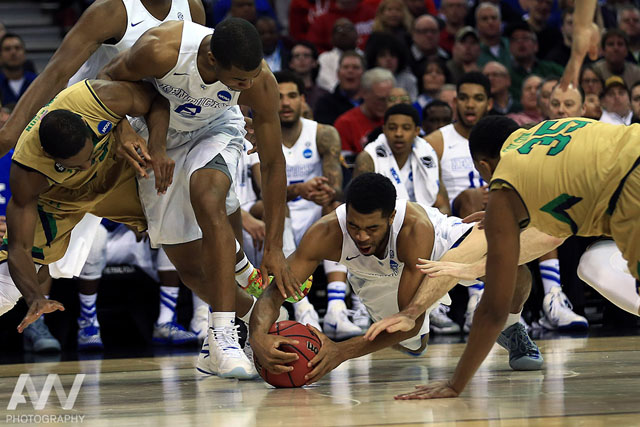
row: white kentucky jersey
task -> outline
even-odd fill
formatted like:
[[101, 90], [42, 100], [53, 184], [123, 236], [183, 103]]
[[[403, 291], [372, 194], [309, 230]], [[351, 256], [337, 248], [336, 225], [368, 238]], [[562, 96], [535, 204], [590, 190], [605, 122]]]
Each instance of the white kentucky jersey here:
[[258, 199], [253, 187], [253, 177], [252, 170], [253, 166], [259, 163], [259, 157], [257, 153], [248, 154], [248, 150], [252, 149], [252, 144], [248, 141], [244, 139], [244, 144], [243, 151], [238, 161], [238, 166], [236, 172], [236, 177], [234, 178], [235, 190], [243, 210], [248, 211]]
[[[191, 22], [184, 22], [181, 41], [177, 63], [166, 75], [159, 79], [155, 79], [154, 82], [158, 90], [170, 103], [170, 128], [180, 131], [194, 131], [212, 123], [231, 107], [236, 106], [240, 92], [231, 89], [218, 80], [210, 85], [203, 81], [198, 68], [198, 51], [204, 38], [213, 34], [213, 29]], [[241, 112], [237, 109], [237, 114], [241, 117]]]
[[470, 152], [468, 140], [458, 133], [452, 123], [441, 128], [443, 140], [443, 151], [440, 163], [443, 183], [448, 193], [451, 204], [459, 194], [463, 191], [470, 188], [477, 188], [486, 184], [481, 178], [479, 172], [475, 169]]
[[437, 155], [433, 147], [420, 137], [416, 137], [412, 145], [412, 152], [403, 167], [400, 169], [384, 134], [380, 135], [374, 142], [366, 145], [364, 149], [373, 160], [375, 172], [383, 175], [390, 179], [396, 188], [398, 198], [420, 203], [431, 207], [436, 201], [439, 188], [438, 161]]
[[85, 79], [95, 79], [99, 71], [112, 59], [119, 53], [131, 47], [140, 37], [145, 32], [150, 29], [158, 26], [166, 21], [177, 20], [192, 21], [188, 0], [173, 0], [169, 13], [163, 20], [159, 20], [152, 15], [144, 6], [140, 0], [122, 0], [126, 10], [127, 18], [127, 28], [121, 40], [114, 44], [102, 44], [80, 68], [72, 78], [68, 81], [69, 86]]
[[[322, 161], [318, 152], [316, 140], [318, 123], [314, 121], [301, 118], [302, 128], [300, 135], [292, 147], [282, 146], [286, 164], [287, 185], [305, 182], [315, 177], [322, 176]], [[298, 197], [288, 202], [296, 246], [306, 231], [322, 215], [322, 207], [311, 201]]]

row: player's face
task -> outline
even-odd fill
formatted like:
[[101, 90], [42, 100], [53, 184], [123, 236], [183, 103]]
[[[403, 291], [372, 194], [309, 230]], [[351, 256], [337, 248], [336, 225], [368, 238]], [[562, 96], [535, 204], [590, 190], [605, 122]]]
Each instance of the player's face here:
[[255, 69], [250, 71], [242, 70], [232, 65], [231, 68], [227, 69], [217, 65], [214, 59], [214, 70], [217, 79], [231, 89], [237, 91], [241, 91], [249, 89], [253, 86], [254, 82], [262, 72], [262, 65]]
[[572, 87], [568, 88], [565, 92], [557, 86], [552, 93], [549, 106], [550, 113], [549, 118], [551, 119], [555, 119], [571, 117], [578, 117], [584, 115], [584, 110], [581, 96], [578, 90]]
[[412, 118], [406, 115], [397, 114], [389, 116], [383, 127], [383, 132], [394, 155], [397, 156], [401, 156], [411, 152], [414, 139], [419, 135], [420, 128], [416, 126]]
[[472, 128], [481, 118], [485, 116], [492, 106], [492, 101], [487, 95], [482, 85], [469, 83], [466, 83], [461, 85], [456, 96], [456, 108], [458, 119], [466, 128]]
[[68, 169], [79, 170], [88, 170], [92, 163], [93, 145], [90, 139], [87, 137], [84, 147], [75, 155], [65, 159], [54, 158], [55, 162]]
[[389, 217], [383, 217], [381, 210], [377, 210], [372, 213], [366, 214], [359, 213], [353, 207], [348, 207], [347, 212], [347, 228], [349, 235], [356, 245], [361, 254], [365, 256], [375, 255], [381, 257], [387, 245], [390, 227], [393, 222], [395, 212]]
[[280, 107], [279, 111], [280, 121], [283, 126], [291, 125], [297, 123], [300, 119], [304, 97], [304, 96], [299, 93], [297, 85], [292, 82], [286, 82], [284, 83], [279, 83], [280, 103]]

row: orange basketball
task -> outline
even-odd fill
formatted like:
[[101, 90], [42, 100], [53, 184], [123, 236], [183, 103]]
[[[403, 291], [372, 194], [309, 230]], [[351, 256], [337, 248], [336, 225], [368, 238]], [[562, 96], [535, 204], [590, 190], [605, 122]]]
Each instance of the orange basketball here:
[[305, 375], [312, 370], [307, 365], [310, 360], [312, 360], [321, 348], [321, 343], [317, 337], [304, 325], [295, 321], [288, 320], [275, 323], [270, 329], [269, 334], [273, 334], [297, 340], [299, 343], [295, 346], [286, 344], [280, 346], [280, 350], [292, 353], [296, 353], [300, 356], [298, 360], [287, 365], [295, 367], [292, 371], [280, 374], [274, 374], [263, 368], [254, 356], [254, 361], [257, 370], [262, 378], [268, 383], [276, 387], [282, 388], [299, 387], [305, 384]]

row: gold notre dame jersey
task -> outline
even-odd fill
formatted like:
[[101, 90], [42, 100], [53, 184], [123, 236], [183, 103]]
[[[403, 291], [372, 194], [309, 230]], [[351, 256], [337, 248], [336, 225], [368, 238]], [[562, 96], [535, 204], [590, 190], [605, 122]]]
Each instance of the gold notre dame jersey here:
[[[62, 258], [66, 251], [72, 229], [81, 220], [85, 213], [90, 213], [135, 227], [141, 231], [147, 228], [137, 192], [134, 170], [126, 161], [115, 156], [113, 129], [122, 118], [111, 111], [98, 98], [89, 81], [85, 80], [69, 87], [58, 94], [51, 102], [41, 109], [21, 134], [12, 158], [12, 162], [43, 174], [52, 186], [38, 197], [38, 216], [32, 253], [33, 261], [42, 264], [48, 264]], [[49, 112], [58, 109], [69, 110], [81, 116], [89, 127], [94, 148], [90, 168], [86, 170], [70, 169], [65, 168], [46, 155], [40, 143], [39, 130], [41, 119]], [[5, 236], [0, 249], [0, 261], [6, 259], [6, 250], [9, 236]]]
[[528, 210], [529, 220], [520, 225], [524, 227], [531, 225], [554, 236], [565, 237], [574, 234], [584, 236], [611, 235], [610, 218], [625, 179], [638, 164], [640, 155], [640, 125], [623, 126], [607, 124], [583, 118], [569, 118], [545, 121], [528, 130], [521, 129], [511, 134], [501, 149], [501, 159], [492, 177], [490, 189], [511, 188], [517, 192]]

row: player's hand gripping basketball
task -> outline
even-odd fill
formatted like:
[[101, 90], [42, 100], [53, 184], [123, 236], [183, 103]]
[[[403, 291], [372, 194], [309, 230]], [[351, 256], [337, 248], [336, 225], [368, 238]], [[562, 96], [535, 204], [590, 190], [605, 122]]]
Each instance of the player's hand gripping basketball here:
[[307, 324], [306, 326], [316, 335], [321, 342], [322, 345], [318, 353], [308, 364], [309, 367], [314, 369], [305, 375], [306, 385], [308, 385], [318, 381], [325, 375], [330, 372], [338, 366], [344, 361], [344, 354], [339, 349], [338, 344], [331, 340], [323, 333], [311, 325]]
[[50, 300], [45, 298], [38, 298], [33, 300], [29, 306], [29, 310], [17, 328], [19, 333], [22, 333], [26, 327], [37, 320], [43, 314], [52, 312], [57, 310], [64, 311], [65, 309], [63, 305], [59, 302], [54, 300]]
[[397, 400], [419, 400], [441, 398], [449, 398], [456, 397], [460, 394], [454, 389], [453, 389], [449, 381], [438, 381], [422, 386], [416, 386], [416, 390], [412, 392], [398, 395], [394, 397]]
[[411, 331], [415, 326], [415, 319], [402, 311], [401, 312], [385, 318], [371, 325], [363, 337], [365, 340], [373, 341], [381, 332], [385, 331], [389, 333], [392, 333], [400, 331]]
[[285, 364], [295, 361], [299, 358], [298, 354], [285, 352], [278, 349], [282, 344], [298, 345], [298, 341], [293, 339], [284, 337], [277, 335], [268, 334], [257, 332], [252, 332], [250, 336], [250, 343], [255, 357], [261, 365], [271, 373], [278, 374], [292, 371], [295, 367], [289, 366]]

